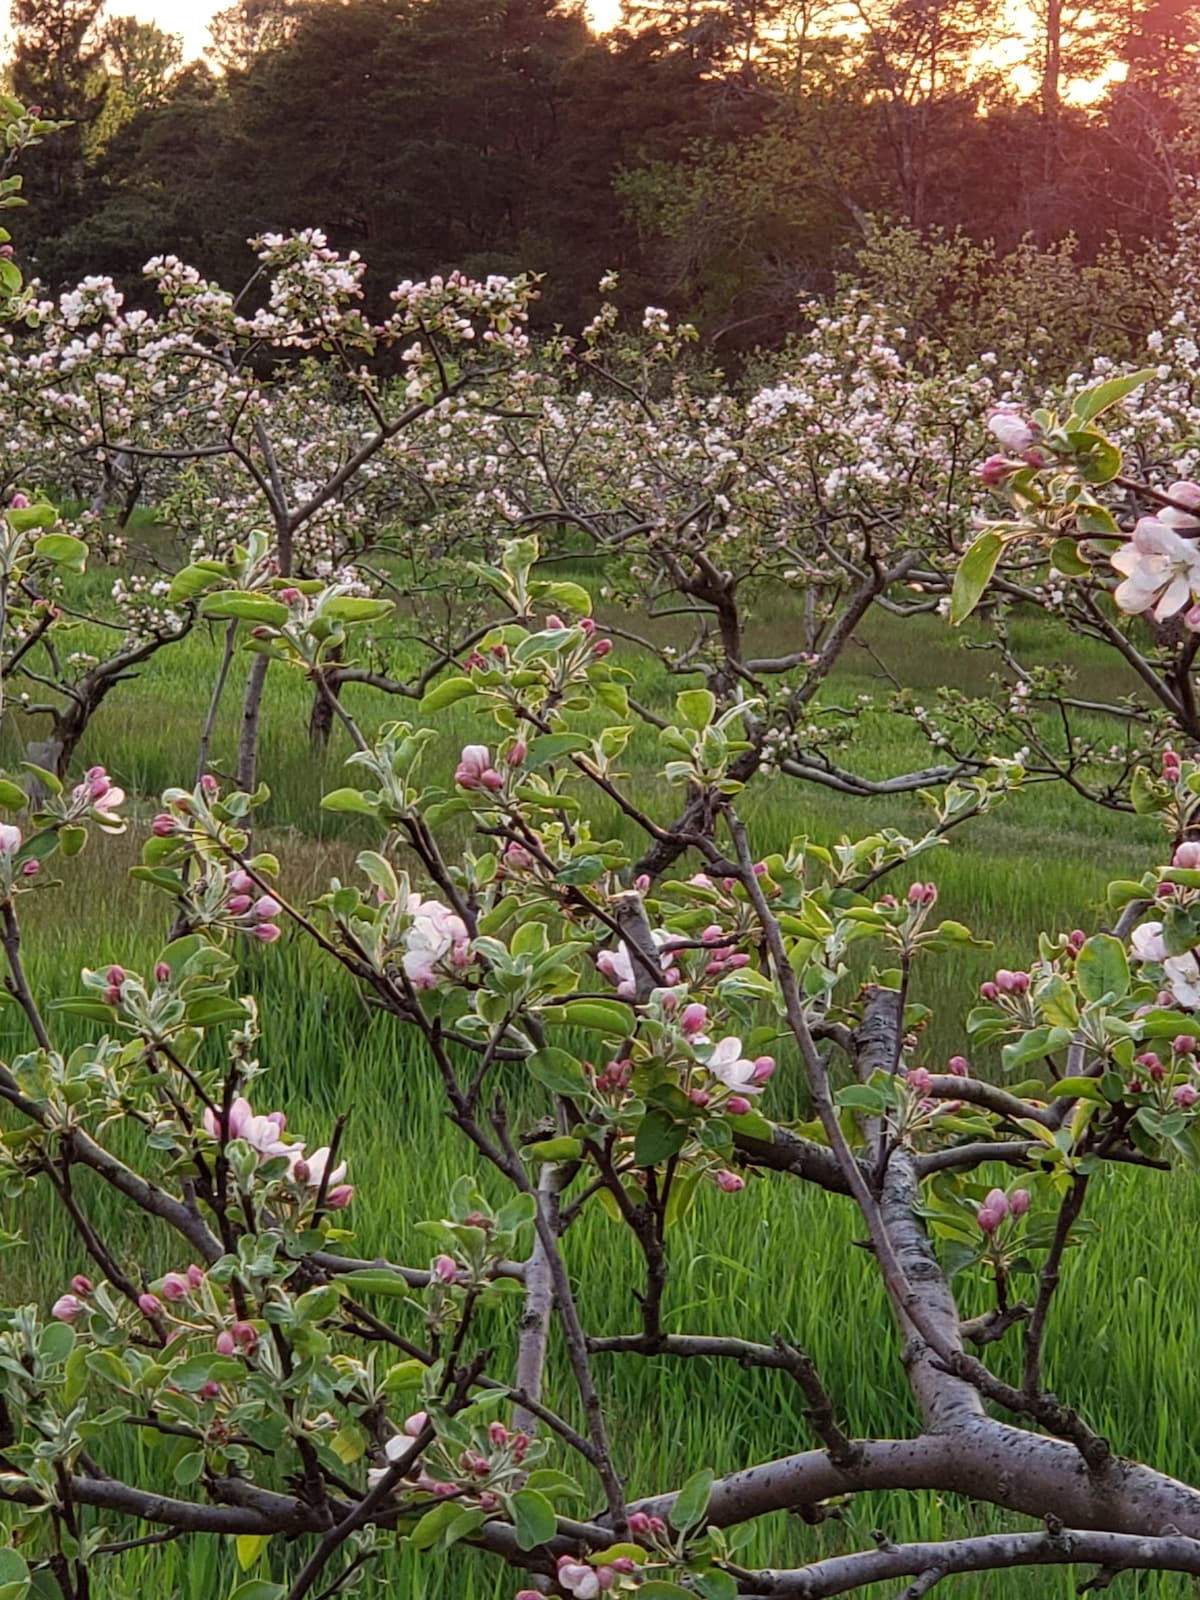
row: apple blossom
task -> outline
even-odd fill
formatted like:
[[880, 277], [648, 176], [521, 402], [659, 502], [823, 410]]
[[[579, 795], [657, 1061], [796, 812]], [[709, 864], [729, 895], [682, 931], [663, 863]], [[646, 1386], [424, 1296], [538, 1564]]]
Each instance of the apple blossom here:
[[1114, 592], [1115, 603], [1126, 613], [1138, 614], [1153, 608], [1155, 618], [1160, 621], [1174, 615], [1189, 605], [1195, 591], [1200, 590], [1200, 548], [1195, 541], [1185, 539], [1160, 518], [1143, 517], [1136, 523], [1132, 538], [1110, 557], [1111, 565], [1125, 577]]
[[987, 428], [1006, 450], [1014, 454], [1020, 454], [1033, 444], [1035, 436], [1032, 426], [1014, 410], [1008, 407], [999, 407], [992, 411], [987, 420]]
[[63, 1294], [54, 1303], [51, 1309], [51, 1315], [60, 1321], [70, 1323], [78, 1319], [87, 1309], [82, 1300], [75, 1294]]
[[0, 856], [11, 856], [19, 850], [22, 840], [22, 833], [20, 828], [13, 824], [3, 823], [0, 827]]

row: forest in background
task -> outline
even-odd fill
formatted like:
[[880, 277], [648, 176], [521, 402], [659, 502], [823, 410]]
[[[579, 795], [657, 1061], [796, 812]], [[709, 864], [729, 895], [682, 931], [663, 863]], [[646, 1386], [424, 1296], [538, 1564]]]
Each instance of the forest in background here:
[[825, 291], [880, 217], [992, 243], [1002, 255], [1029, 238], [1042, 248], [1067, 240], [1079, 265], [1160, 239], [1200, 160], [1200, 8], [1178, 0], [1041, 0], [1016, 8], [991, 0], [627, 0], [621, 26], [598, 35], [580, 8], [536, 0], [243, 0], [214, 19], [210, 60], [184, 64], [179, 40], [131, 17], [107, 16], [103, 0], [14, 0], [9, 80], [14, 93], [73, 126], [29, 155], [21, 264], [54, 291], [102, 267], [136, 296], [147, 259], [175, 252], [226, 284], [245, 281], [250, 236], [319, 224], [336, 247], [367, 256], [375, 311], [394, 282], [458, 267], [473, 275], [531, 270], [547, 275], [536, 317], [543, 327], [586, 321], [601, 274], [617, 268], [627, 304], [659, 303], [694, 320], [719, 352], [775, 344], [795, 325], [798, 299]]

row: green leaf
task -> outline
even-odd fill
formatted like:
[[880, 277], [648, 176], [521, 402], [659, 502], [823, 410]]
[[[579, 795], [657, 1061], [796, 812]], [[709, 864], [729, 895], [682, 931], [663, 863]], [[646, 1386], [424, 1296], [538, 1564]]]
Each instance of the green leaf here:
[[951, 625], [959, 625], [974, 611], [992, 577], [1004, 546], [1004, 540], [996, 533], [989, 530], [980, 535], [964, 553], [954, 579], [949, 618]]
[[87, 554], [87, 546], [83, 541], [72, 535], [64, 533], [49, 533], [38, 539], [33, 546], [34, 554], [39, 558], [80, 573], [84, 570]]
[[338, 1275], [336, 1282], [356, 1296], [365, 1293], [371, 1293], [394, 1297], [402, 1297], [410, 1293], [409, 1285], [402, 1276], [384, 1267], [360, 1268], [348, 1273]]
[[456, 676], [442, 681], [426, 693], [419, 703], [418, 710], [424, 714], [440, 711], [476, 693], [477, 689], [470, 679], [462, 676]]
[[636, 1592], [639, 1600], [694, 1600], [692, 1592], [674, 1583], [665, 1580], [655, 1579], [638, 1587]]
[[1081, 422], [1090, 422], [1148, 381], [1158, 376], [1155, 368], [1146, 368], [1134, 373], [1112, 378], [1077, 396], [1072, 407], [1073, 417]]
[[1098, 934], [1088, 939], [1080, 949], [1076, 959], [1076, 977], [1080, 991], [1089, 1002], [1096, 1002], [1105, 996], [1115, 999], [1122, 999], [1129, 990], [1130, 975], [1125, 949], [1121, 941], [1109, 934]]
[[557, 1520], [553, 1505], [544, 1495], [535, 1490], [523, 1488], [512, 1495], [512, 1506], [518, 1547], [523, 1550], [530, 1550], [553, 1539], [557, 1529]]
[[200, 610], [204, 616], [232, 619], [281, 628], [287, 623], [290, 613], [287, 605], [266, 596], [244, 591], [230, 591], [207, 595], [201, 603]]
[[20, 786], [10, 780], [0, 778], [0, 809], [13, 812], [18, 812], [24, 809], [28, 804], [28, 796]]
[[174, 1482], [180, 1486], [186, 1486], [197, 1482], [203, 1473], [205, 1461], [203, 1450], [196, 1450], [186, 1454], [176, 1463], [173, 1474]]
[[178, 603], [192, 599], [219, 583], [226, 574], [227, 569], [224, 563], [215, 561], [190, 564], [174, 574], [168, 594], [169, 602]]
[[285, 1589], [283, 1585], [258, 1579], [253, 1579], [239, 1585], [229, 1596], [229, 1600], [283, 1600]]
[[235, 1536], [235, 1545], [238, 1564], [242, 1571], [248, 1571], [255, 1563], [270, 1543], [271, 1535], [267, 1534], [246, 1535]]
[[581, 1095], [587, 1092], [588, 1086], [587, 1076], [577, 1059], [564, 1050], [551, 1046], [529, 1057], [526, 1064], [531, 1077], [554, 1093], [568, 1096]]
[[546, 1013], [546, 1020], [552, 1021], [614, 1037], [623, 1038], [629, 1033], [634, 1021], [634, 1015], [630, 1009], [616, 1002], [597, 1000], [583, 1000], [569, 1002]]
[[590, 615], [592, 602], [589, 592], [579, 584], [568, 581], [554, 581], [534, 585], [536, 596], [547, 604], [564, 606], [583, 615]]
[[705, 1517], [714, 1480], [714, 1473], [709, 1469], [701, 1469], [686, 1481], [681, 1489], [669, 1514], [669, 1519], [673, 1527], [680, 1532], [686, 1532], [701, 1523]]
[[697, 1591], [706, 1600], [737, 1600], [738, 1591], [736, 1582], [730, 1573], [723, 1570], [714, 1568], [706, 1572], [694, 1575], [692, 1582]]
[[378, 806], [361, 791], [350, 787], [344, 787], [333, 791], [323, 797], [321, 801], [321, 808], [337, 813], [351, 813], [375, 817], [378, 813]]
[[555, 1163], [576, 1160], [583, 1154], [583, 1144], [579, 1139], [565, 1136], [552, 1139], [538, 1141], [527, 1147], [527, 1152], [531, 1158], [540, 1162]]
[[387, 599], [345, 595], [331, 598], [321, 608], [320, 614], [324, 617], [353, 624], [380, 620], [394, 610], [394, 602]]
[[708, 689], [690, 689], [679, 693], [676, 698], [676, 709], [682, 723], [687, 727], [698, 732], [702, 731], [710, 725], [716, 713], [716, 696]]
[[687, 1136], [686, 1126], [677, 1122], [664, 1111], [651, 1110], [637, 1127], [634, 1144], [634, 1161], [640, 1167], [651, 1167], [674, 1155], [682, 1148]]
[[1043, 1057], [1068, 1044], [1071, 1038], [1070, 1030], [1060, 1027], [1039, 1027], [1025, 1033], [1017, 1040], [1004, 1046], [1002, 1052], [1002, 1061], [1006, 1070], [1011, 1070], [1029, 1061]]
[[422, 1516], [408, 1537], [415, 1550], [423, 1551], [432, 1550], [439, 1541], [443, 1534], [459, 1516], [462, 1508], [455, 1502], [446, 1501], [436, 1505]]

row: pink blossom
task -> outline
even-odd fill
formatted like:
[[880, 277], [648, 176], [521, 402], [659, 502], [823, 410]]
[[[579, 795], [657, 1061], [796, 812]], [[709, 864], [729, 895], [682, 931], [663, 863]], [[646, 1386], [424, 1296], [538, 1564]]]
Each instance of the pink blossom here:
[[1176, 1088], [1173, 1095], [1174, 1103], [1180, 1108], [1186, 1110], [1191, 1109], [1200, 1097], [1197, 1089], [1192, 1083], [1185, 1083]]
[[234, 1321], [231, 1332], [235, 1343], [248, 1354], [252, 1354], [259, 1344], [259, 1336], [257, 1328], [250, 1322], [243, 1320]]
[[715, 1180], [719, 1189], [726, 1193], [732, 1193], [740, 1191], [745, 1188], [745, 1181], [741, 1176], [726, 1169], [720, 1169], [715, 1176]]
[[188, 1295], [191, 1286], [186, 1276], [177, 1272], [169, 1272], [164, 1277], [161, 1284], [161, 1294], [165, 1300], [174, 1302], [183, 1299]]
[[648, 1534], [651, 1530], [651, 1519], [645, 1512], [632, 1512], [628, 1519], [630, 1533], [636, 1536]]
[[708, 1071], [729, 1089], [742, 1094], [758, 1094], [763, 1085], [755, 1080], [756, 1062], [742, 1056], [742, 1042], [739, 1038], [732, 1036], [719, 1041], [713, 1048], [707, 1064]]
[[1153, 607], [1155, 618], [1161, 622], [1189, 606], [1195, 589], [1200, 588], [1200, 552], [1195, 541], [1184, 538], [1161, 518], [1143, 517], [1136, 523], [1132, 537], [1110, 556], [1110, 564], [1124, 577], [1113, 593], [1114, 602], [1127, 614], [1139, 614]]
[[508, 1443], [509, 1437], [508, 1430], [504, 1424], [497, 1420], [489, 1424], [488, 1432], [491, 1443], [498, 1448], [502, 1448]]
[[1189, 841], [1183, 842], [1176, 847], [1172, 857], [1172, 865], [1179, 868], [1192, 869], [1200, 868], [1200, 841]]
[[150, 1293], [144, 1293], [138, 1296], [137, 1304], [140, 1310], [148, 1317], [156, 1316], [163, 1310], [162, 1305], [158, 1297]]
[[[318, 1190], [326, 1176], [326, 1171], [332, 1153], [329, 1146], [320, 1148], [308, 1156], [299, 1158], [293, 1163], [293, 1175], [298, 1181]], [[340, 1184], [346, 1175], [347, 1167], [346, 1162], [341, 1162], [328, 1173], [327, 1187]], [[301, 1148], [293, 1145], [290, 1149], [295, 1150]]]
[[339, 1184], [330, 1188], [326, 1194], [325, 1203], [330, 1210], [338, 1210], [345, 1209], [353, 1202], [354, 1192], [354, 1186], [345, 1184]]
[[561, 631], [565, 630], [566, 625], [562, 618], [556, 614], [551, 613], [547, 615], [545, 627], [547, 631]]
[[726, 1103], [726, 1109], [733, 1115], [746, 1115], [751, 1109], [751, 1101], [740, 1095], [730, 1097]]
[[264, 922], [272, 920], [283, 910], [282, 903], [269, 894], [264, 894], [253, 904], [253, 913], [255, 917]]
[[575, 1600], [596, 1600], [601, 1593], [600, 1582], [596, 1572], [592, 1567], [584, 1565], [567, 1556], [559, 1557], [557, 1569], [557, 1580], [560, 1587]]
[[907, 1072], [906, 1079], [908, 1086], [920, 1094], [928, 1094], [932, 1086], [932, 1078], [928, 1070], [922, 1067], [918, 1067]]
[[613, 641], [608, 638], [601, 638], [594, 641], [592, 647], [592, 651], [595, 657], [600, 658], [606, 657], [613, 650]]
[[462, 748], [459, 761], [454, 774], [456, 783], [461, 787], [468, 789], [477, 789], [482, 785], [483, 772], [490, 769], [490, 755], [486, 745], [468, 745]]
[[301, 600], [302, 596], [301, 591], [293, 586], [283, 588], [279, 592], [279, 597], [285, 604], [292, 605]]
[[1200, 1047], [1196, 1038], [1190, 1035], [1182, 1033], [1174, 1037], [1173, 1048], [1177, 1055], [1189, 1056], [1195, 1054]]
[[118, 987], [126, 981], [127, 973], [120, 965], [112, 964], [106, 973], [106, 979], [109, 984]]
[[13, 824], [3, 823], [0, 827], [0, 856], [12, 856], [19, 850], [22, 840], [22, 833], [20, 828]]
[[223, 1330], [217, 1335], [215, 1346], [218, 1353], [224, 1356], [230, 1356], [236, 1353], [236, 1343], [232, 1333], [227, 1330]]
[[773, 1075], [776, 1069], [776, 1062], [774, 1058], [768, 1055], [761, 1055], [755, 1058], [753, 1065], [753, 1083], [759, 1086], [764, 1085]]
[[1034, 443], [1035, 433], [1031, 425], [1011, 407], [999, 407], [991, 413], [987, 421], [988, 430], [1009, 453], [1020, 455]]
[[31, 878], [37, 875], [41, 869], [41, 864], [39, 860], [34, 857], [25, 861], [21, 867], [21, 875], [26, 878]]
[[445, 1254], [441, 1254], [435, 1258], [433, 1265], [433, 1273], [443, 1284], [454, 1284], [458, 1278], [458, 1266], [453, 1258]]
[[167, 983], [171, 976], [171, 969], [168, 963], [161, 961], [155, 965], [155, 978], [158, 983], [163, 984]]
[[253, 878], [245, 871], [239, 868], [230, 873], [228, 879], [229, 886], [235, 893], [252, 895], [257, 886]]
[[[24, 493], [18, 492], [14, 493], [10, 501], [10, 508], [15, 509], [24, 509], [29, 507], [31, 503], [28, 498]], [[30, 107], [28, 109], [31, 115], [36, 115], [41, 108], [36, 108]]]
[[58, 1320], [68, 1323], [74, 1322], [87, 1309], [82, 1300], [74, 1294], [63, 1294], [54, 1303], [51, 1309], [51, 1315]]
[[425, 1430], [429, 1422], [428, 1414], [424, 1411], [417, 1411], [406, 1418], [402, 1425], [402, 1433], [410, 1439], [415, 1439]]
[[240, 916], [250, 909], [252, 902], [251, 896], [243, 893], [232, 896], [227, 904], [227, 910], [231, 916]]
[[268, 921], [257, 924], [252, 930], [252, 936], [264, 943], [274, 943], [281, 937], [281, 930], [277, 924]]
[[186, 1274], [189, 1285], [194, 1289], [199, 1287], [204, 1282], [205, 1276], [205, 1272], [199, 1265], [192, 1263], [186, 1268]]
[[83, 1274], [76, 1274], [71, 1280], [71, 1289], [77, 1295], [83, 1297], [89, 1296], [93, 1290], [92, 1280]]
[[1017, 1187], [1009, 1198], [1009, 1209], [1012, 1216], [1018, 1217], [1026, 1213], [1030, 1206], [1032, 1197], [1029, 1190]]
[[514, 767], [522, 765], [527, 757], [528, 747], [524, 739], [519, 738], [509, 747], [505, 757], [507, 764]]
[[490, 792], [499, 792], [504, 786], [504, 776], [494, 768], [488, 767], [482, 773], [480, 779], [481, 786]]
[[211, 798], [219, 794], [219, 782], [214, 775], [206, 773], [202, 775], [199, 781], [199, 787], [204, 795]]
[[438, 980], [436, 966], [454, 951], [461, 950], [465, 955], [469, 942], [468, 930], [460, 917], [436, 900], [423, 898], [417, 894], [410, 894], [406, 908], [412, 920], [405, 934], [405, 954], [402, 960], [403, 971], [416, 989], [434, 988]]
[[967, 1076], [969, 1072], [969, 1061], [963, 1055], [955, 1055], [948, 1059], [947, 1067], [950, 1074], [957, 1076]]

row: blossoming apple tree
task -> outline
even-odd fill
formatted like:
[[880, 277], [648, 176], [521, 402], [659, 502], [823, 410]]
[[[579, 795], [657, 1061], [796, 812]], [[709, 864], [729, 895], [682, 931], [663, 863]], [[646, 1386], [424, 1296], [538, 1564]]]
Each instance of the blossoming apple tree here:
[[[722, 706], [714, 688], [682, 688], [662, 739], [663, 777], [712, 817], [682, 840], [692, 859], [679, 875], [641, 876], [614, 820], [650, 844], [679, 823], [644, 799], [623, 768], [635, 656], [548, 576], [528, 534], [481, 568], [494, 617], [466, 666], [434, 681], [417, 716], [370, 739], [339, 704], [355, 752], [327, 808], [371, 819], [377, 841], [312, 906], [295, 903], [284, 864], [249, 838], [260, 799], [208, 776], [164, 793], [137, 874], [160, 890], [177, 930], [149, 969], [84, 970], [78, 992], [49, 1005], [26, 973], [20, 913], [50, 861], [121, 825], [125, 799], [100, 768], [66, 788], [46, 773], [46, 799], [32, 815], [17, 784], [0, 786], [0, 906], [10, 993], [24, 1015], [28, 1046], [0, 1067], [5, 1191], [48, 1186], [76, 1227], [79, 1270], [37, 1306], [11, 1307], [0, 1322], [1, 1497], [21, 1537], [0, 1568], [13, 1593], [88, 1596], [109, 1552], [138, 1537], [224, 1538], [273, 1576], [229, 1580], [241, 1600], [289, 1600], [352, 1589], [378, 1550], [399, 1539], [432, 1556], [466, 1543], [513, 1569], [514, 1594], [671, 1600], [835, 1595], [887, 1580], [921, 1594], [956, 1574], [1046, 1563], [1200, 1573], [1200, 1491], [1132, 1459], [1043, 1379], [1064, 1255], [1105, 1246], [1086, 1232], [1088, 1205], [1113, 1163], [1157, 1172], [1198, 1158], [1200, 968], [1195, 963], [1200, 764], [1180, 756], [1142, 782], [1165, 835], [1143, 882], [1117, 887], [1110, 926], [1043, 938], [1023, 970], [998, 970], [963, 1020], [961, 1053], [932, 1060], [909, 988], [914, 966], [951, 958], [973, 934], [939, 917], [933, 882], [882, 892], [880, 869], [902, 870], [915, 845], [894, 835], [826, 852], [806, 840], [756, 840], [739, 812], [744, 783], [733, 774], [754, 704]], [[425, 1227], [426, 1260], [356, 1257], [353, 1218], [369, 1202], [334, 1130], [292, 1127], [257, 1050], [267, 1017], [238, 989], [238, 942], [275, 947], [286, 931], [349, 973], [393, 1025], [421, 1038], [463, 1143], [463, 1175]], [[907, 1437], [862, 1437], [804, 1350], [802, 1325], [766, 1345], [746, 1339], [731, 1302], [723, 1334], [692, 1333], [672, 1282], [671, 1241], [703, 1184], [734, 1205], [749, 1178], [821, 1188], [856, 1210], [894, 1317], [894, 1356], [922, 1419]], [[718, 1476], [702, 1458], [677, 1482], [631, 1482], [610, 1411], [613, 1365], [651, 1358], [706, 1363], [747, 1384], [762, 1367], [797, 1384], [809, 1433], [791, 1454]], [[747, 1565], [743, 1530], [770, 1512], [921, 1488], [965, 1495], [1017, 1518], [1013, 1531], [828, 1555], [800, 1567]], [[256, 649], [317, 684], [366, 616], [280, 574], [262, 580], [279, 609], [249, 623]], [[581, 1314], [571, 1230], [596, 1205], [628, 1231], [640, 1266], [625, 1333], [597, 1335]], [[169, 1269], [151, 1275], [76, 1197], [82, 1170], [171, 1240]], [[109, 1443], [131, 1427], [163, 1437], [171, 1482], [115, 1475]], [[479, 735], [446, 763], [430, 721], [449, 703], [475, 713]], [[812, 1115], [797, 1125], [772, 1104], [784, 1077], [801, 1081]], [[56, 1038], [62, 1010], [91, 1025], [91, 1042], [66, 1052]], [[962, 1283], [986, 1284], [992, 1304], [967, 1321], [955, 1295]], [[113, 1129], [133, 1118], [144, 1135], [132, 1162], [114, 1151]], [[1081, 445], [1068, 439], [1060, 476], [1078, 470]], [[959, 605], [982, 585], [965, 563]], [[546, 1362], [552, 1344], [565, 1354], [565, 1381]]]

